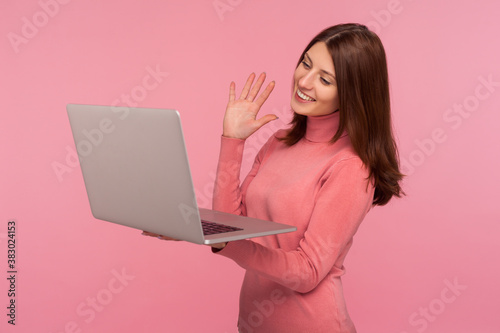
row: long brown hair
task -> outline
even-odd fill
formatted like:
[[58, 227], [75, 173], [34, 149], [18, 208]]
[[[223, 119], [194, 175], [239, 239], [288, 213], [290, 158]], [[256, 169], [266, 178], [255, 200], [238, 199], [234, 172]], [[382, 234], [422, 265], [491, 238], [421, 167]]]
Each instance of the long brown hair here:
[[[404, 194], [399, 184], [403, 176], [399, 169], [399, 160], [397, 147], [393, 136], [390, 106], [388, 75], [385, 51], [379, 37], [364, 26], [359, 24], [342, 24], [325, 29], [312, 39], [303, 52], [296, 66], [300, 66], [306, 52], [317, 42], [322, 42], [326, 44], [334, 64], [339, 100], [339, 126], [331, 141], [332, 143], [339, 139], [345, 130], [348, 134], [354, 149], [363, 162], [369, 169], [369, 178], [373, 178], [375, 189], [373, 205], [385, 205], [394, 195], [398, 197]], [[294, 113], [290, 129], [287, 134], [282, 140], [288, 145], [294, 145], [305, 135], [306, 129], [307, 117]]]

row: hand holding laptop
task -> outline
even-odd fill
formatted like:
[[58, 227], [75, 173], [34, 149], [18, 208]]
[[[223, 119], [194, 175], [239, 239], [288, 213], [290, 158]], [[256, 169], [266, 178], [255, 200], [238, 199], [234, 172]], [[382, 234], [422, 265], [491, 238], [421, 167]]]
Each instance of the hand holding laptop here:
[[[161, 235], [154, 233], [152, 233], [147, 231], [143, 231], [141, 235], [153, 237], [163, 240], [179, 241], [181, 240], [173, 238], [166, 236]], [[225, 243], [209, 244], [204, 244], [210, 246], [213, 248], [220, 250], [224, 248], [227, 244], [227, 242], [223, 242]]]
[[172, 238], [167, 236], [165, 236], [158, 234], [146, 231], [144, 231], [143, 230], [142, 235], [146, 236], [155, 237], [162, 240], [166, 240], [179, 241], [179, 239]]

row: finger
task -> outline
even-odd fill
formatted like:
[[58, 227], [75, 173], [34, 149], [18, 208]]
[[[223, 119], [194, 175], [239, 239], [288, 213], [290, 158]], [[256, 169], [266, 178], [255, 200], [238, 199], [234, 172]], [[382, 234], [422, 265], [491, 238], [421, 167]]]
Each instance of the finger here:
[[261, 88], [265, 80], [266, 76], [266, 74], [265, 73], [261, 73], [255, 85], [254, 85], [246, 99], [250, 101], [253, 101], [257, 95]]
[[256, 105], [257, 104], [260, 108], [268, 98], [273, 90], [275, 86], [275, 81], [273, 81], [269, 83], [265, 89], [259, 96], [255, 101]]
[[167, 240], [176, 241], [180, 241], [177, 239], [166, 236], [160, 235], [157, 237], [162, 240]]
[[170, 238], [172, 237], [165, 236], [158, 234], [146, 231], [143, 231], [142, 234], [143, 235], [157, 238], [163, 240], [173, 240], [178, 241], [178, 239]]
[[269, 114], [262, 117], [256, 121], [257, 123], [257, 129], [263, 126], [271, 121], [278, 119], [279, 118], [275, 115], [273, 114]]
[[233, 102], [235, 99], [235, 83], [233, 80], [230, 85], [229, 98], [229, 102]]
[[261, 128], [263, 126], [269, 122], [270, 122], [279, 118], [276, 115], [272, 114], [267, 114], [261, 118], [256, 120], [255, 124], [255, 128], [254, 132], [255, 132]]
[[240, 95], [240, 99], [246, 99], [251, 87], [255, 77], [255, 73], [252, 73], [248, 78], [242, 91]]

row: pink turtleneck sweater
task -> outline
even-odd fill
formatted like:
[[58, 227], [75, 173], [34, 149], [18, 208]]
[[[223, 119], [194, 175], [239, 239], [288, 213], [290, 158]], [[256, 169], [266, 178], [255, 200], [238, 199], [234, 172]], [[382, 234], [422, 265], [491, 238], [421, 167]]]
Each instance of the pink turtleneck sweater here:
[[216, 253], [231, 259], [246, 270], [240, 296], [239, 330], [244, 333], [259, 332], [329, 332], [355, 332], [354, 326], [348, 314], [343, 295], [341, 277], [345, 272], [343, 262], [352, 244], [353, 237], [364, 217], [372, 205], [374, 190], [371, 182], [367, 181], [368, 171], [354, 151], [346, 133], [334, 144], [329, 143], [338, 127], [339, 113], [316, 117], [308, 117], [306, 136], [291, 148], [275, 138], [284, 136], [284, 130], [276, 132], [261, 149], [248, 176], [240, 186], [240, 170], [244, 141], [222, 137], [221, 148], [214, 193], [213, 209], [221, 211], [249, 216], [297, 226], [296, 232], [231, 242], [222, 250]]

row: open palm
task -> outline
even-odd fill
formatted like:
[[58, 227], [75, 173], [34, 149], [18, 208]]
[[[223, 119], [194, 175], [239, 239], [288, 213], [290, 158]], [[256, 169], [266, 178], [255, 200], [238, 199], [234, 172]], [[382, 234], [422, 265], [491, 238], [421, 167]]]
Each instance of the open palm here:
[[273, 120], [277, 119], [277, 116], [269, 114], [257, 120], [258, 112], [273, 90], [275, 85], [274, 81], [270, 82], [261, 94], [257, 97], [266, 77], [265, 73], [261, 74], [253, 86], [255, 75], [253, 72], [248, 78], [242, 91], [240, 97], [236, 100], [235, 91], [235, 83], [231, 82], [230, 88], [229, 101], [227, 105], [223, 126], [223, 136], [232, 138], [245, 139], [247, 138], [265, 124]]

